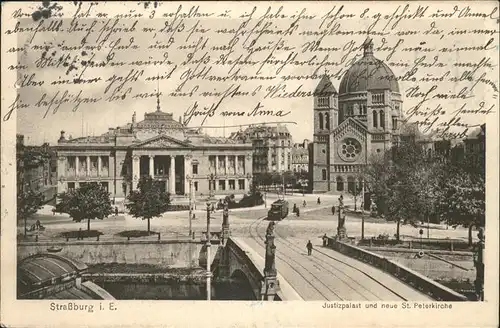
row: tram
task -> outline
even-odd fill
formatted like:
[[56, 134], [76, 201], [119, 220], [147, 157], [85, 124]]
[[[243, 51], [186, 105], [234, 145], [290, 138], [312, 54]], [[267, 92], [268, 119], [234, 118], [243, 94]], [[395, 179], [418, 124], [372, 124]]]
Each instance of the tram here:
[[289, 205], [288, 201], [281, 199], [272, 203], [271, 208], [268, 212], [268, 215], [267, 220], [272, 221], [280, 221], [285, 218], [287, 217], [289, 210]]

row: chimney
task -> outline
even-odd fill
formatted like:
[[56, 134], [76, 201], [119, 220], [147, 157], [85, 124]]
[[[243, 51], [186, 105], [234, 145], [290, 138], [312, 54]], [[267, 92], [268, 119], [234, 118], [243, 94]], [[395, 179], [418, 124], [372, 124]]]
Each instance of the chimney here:
[[66, 141], [65, 135], [65, 131], [63, 130], [61, 131], [60, 132], [60, 137], [58, 141], [58, 142], [62, 142]]

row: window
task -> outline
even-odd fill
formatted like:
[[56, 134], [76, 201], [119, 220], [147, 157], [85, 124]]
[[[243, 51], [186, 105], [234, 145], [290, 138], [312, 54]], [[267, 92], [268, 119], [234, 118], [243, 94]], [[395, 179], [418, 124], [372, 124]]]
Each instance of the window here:
[[398, 128], [398, 124], [397, 124], [398, 122], [396, 117], [393, 117], [392, 120], [392, 126], [393, 130], [396, 130]]
[[218, 182], [219, 186], [219, 190], [226, 190], [225, 185], [225, 180], [219, 180]]
[[196, 182], [198, 181], [194, 182], [194, 190], [197, 191], [198, 191], [198, 182]]
[[322, 97], [318, 98], [318, 107], [329, 107], [329, 98], [327, 97]]
[[192, 173], [194, 174], [198, 174], [198, 164], [193, 164], [192, 167]]
[[336, 180], [337, 187], [337, 191], [343, 191], [344, 189], [344, 185], [343, 181], [341, 177], [337, 177]]
[[353, 105], [351, 104], [349, 104], [347, 108], [347, 116], [353, 116]]
[[323, 114], [321, 113], [319, 113], [319, 129], [323, 129]]
[[384, 101], [384, 95], [383, 93], [380, 93], [376, 94], [372, 94], [372, 102], [375, 103], [383, 103]]
[[68, 185], [68, 191], [71, 191], [75, 189], [75, 183], [73, 182], [68, 182], [67, 187]]
[[103, 187], [107, 192], [109, 191], [109, 187], [108, 182], [102, 182], [101, 184]]
[[377, 128], [378, 124], [377, 123], [377, 112], [375, 111], [373, 111], [373, 127]]
[[326, 169], [322, 169], [322, 180], [326, 180], [327, 178], [327, 173]]
[[385, 115], [383, 110], [381, 110], [379, 114], [380, 114], [380, 126], [381, 128], [385, 128]]
[[235, 190], [235, 180], [229, 180], [229, 190]]
[[240, 190], [244, 190], [245, 188], [245, 180], [243, 179], [242, 179], [238, 180], [239, 191]]
[[362, 115], [366, 115], [367, 113], [367, 109], [366, 104], [361, 104], [360, 107], [360, 114]]
[[330, 125], [329, 122], [330, 118], [328, 113], [325, 113], [325, 126], [328, 131], [330, 129]]

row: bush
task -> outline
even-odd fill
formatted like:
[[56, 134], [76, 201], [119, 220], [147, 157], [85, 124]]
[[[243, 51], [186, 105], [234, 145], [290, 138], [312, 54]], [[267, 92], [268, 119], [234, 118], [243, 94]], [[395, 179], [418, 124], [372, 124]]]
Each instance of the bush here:
[[76, 230], [74, 231], [70, 231], [61, 233], [61, 236], [68, 239], [75, 238], [75, 239], [79, 237], [82, 238], [87, 238], [96, 237], [102, 235], [103, 235], [103, 233], [97, 230]]
[[145, 230], [131, 230], [127, 231], [122, 231], [116, 234], [119, 236], [127, 238], [134, 238], [143, 237], [151, 235], [156, 235], [157, 233], [158, 232], [151, 231], [149, 232]]
[[188, 211], [189, 209], [189, 205], [181, 204], [176, 204], [174, 205], [170, 205], [167, 210], [167, 212], [176, 211]]

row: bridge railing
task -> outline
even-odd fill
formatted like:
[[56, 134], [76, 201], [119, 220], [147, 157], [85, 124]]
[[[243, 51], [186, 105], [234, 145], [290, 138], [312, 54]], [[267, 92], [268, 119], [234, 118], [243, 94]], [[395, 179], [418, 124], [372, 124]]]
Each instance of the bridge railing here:
[[382, 270], [396, 277], [400, 280], [404, 282], [437, 300], [448, 301], [467, 301], [467, 297], [449, 288], [438, 283], [431, 279], [396, 262], [389, 260], [381, 255], [370, 252], [361, 248], [338, 241], [332, 238], [328, 238], [328, 246], [333, 249], [341, 253], [369, 264]]

